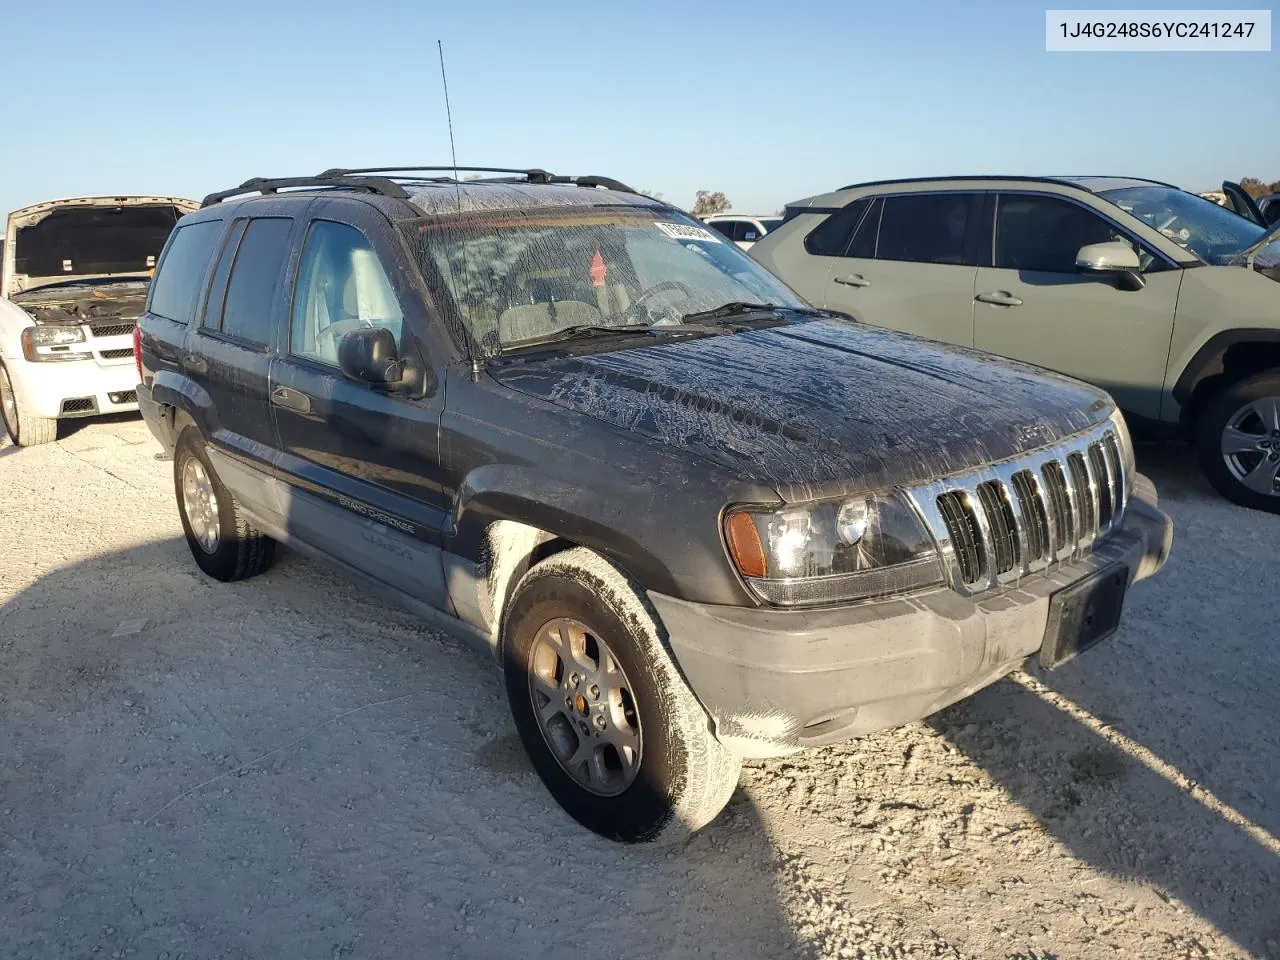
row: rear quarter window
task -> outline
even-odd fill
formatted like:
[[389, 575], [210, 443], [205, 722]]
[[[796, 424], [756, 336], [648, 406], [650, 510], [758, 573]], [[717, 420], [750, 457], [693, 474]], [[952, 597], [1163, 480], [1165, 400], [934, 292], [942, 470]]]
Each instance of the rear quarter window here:
[[834, 213], [806, 236], [804, 246], [811, 255], [836, 257], [844, 256], [854, 232], [858, 227], [872, 201], [866, 198], [855, 201]]
[[160, 263], [150, 289], [149, 311], [157, 315], [184, 324], [191, 321], [204, 276], [223, 226], [222, 220], [200, 222], [179, 227], [174, 233]]

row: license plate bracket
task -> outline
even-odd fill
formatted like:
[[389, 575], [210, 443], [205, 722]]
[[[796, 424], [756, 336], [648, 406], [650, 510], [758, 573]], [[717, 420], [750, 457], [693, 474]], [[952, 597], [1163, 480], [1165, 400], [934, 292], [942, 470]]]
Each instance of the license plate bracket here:
[[1115, 563], [1052, 595], [1050, 599], [1048, 620], [1040, 652], [1040, 663], [1046, 669], [1052, 669], [1072, 659], [1081, 652], [1109, 638], [1118, 629], [1129, 578], [1129, 569], [1124, 563]]

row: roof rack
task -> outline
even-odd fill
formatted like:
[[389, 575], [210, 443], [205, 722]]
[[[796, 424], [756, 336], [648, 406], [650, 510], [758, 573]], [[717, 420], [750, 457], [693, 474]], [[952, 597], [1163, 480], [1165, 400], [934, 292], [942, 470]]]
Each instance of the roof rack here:
[[[407, 200], [408, 194], [399, 180], [439, 183], [459, 183], [455, 176], [459, 172], [506, 174], [519, 179], [497, 178], [471, 182], [525, 182], [533, 184], [569, 184], [591, 188], [602, 188], [629, 193], [639, 192], [619, 181], [603, 176], [570, 176], [556, 175], [537, 168], [529, 169], [457, 166], [396, 166], [361, 168], [331, 168], [315, 176], [280, 178], [251, 178], [237, 187], [208, 194], [201, 203], [204, 208], [247, 193], [273, 194], [282, 188], [309, 187], [362, 189], [384, 196]], [[452, 174], [452, 176], [427, 177], [415, 176], [422, 173]]]
[[[507, 174], [513, 175], [533, 184], [571, 184], [586, 187], [601, 187], [621, 192], [634, 193], [639, 192], [616, 179], [595, 175], [573, 176], [557, 175], [539, 168], [528, 169], [449, 165], [445, 166], [391, 166], [364, 168], [332, 168], [319, 175], [323, 177], [378, 174], [390, 175], [390, 179], [419, 179], [402, 177], [403, 174], [434, 173], [455, 174], [459, 172]], [[440, 182], [455, 182], [455, 177], [428, 178]]]
[[[848, 184], [839, 188], [835, 192], [863, 187], [932, 182], [949, 182], [979, 180], [1000, 180], [1018, 182], [1048, 183], [1088, 190], [1089, 188], [1075, 181], [1078, 179], [1102, 179], [1113, 178], [1106, 175], [1082, 175], [1075, 179], [1068, 175], [1049, 176], [972, 174], [928, 177], [901, 178]], [[1165, 186], [1174, 187], [1174, 185], [1146, 178], [1122, 176], [1117, 176], [1113, 179], [1127, 179]]]
[[236, 187], [206, 195], [201, 204], [202, 208], [214, 205], [232, 197], [250, 193], [259, 193], [263, 195], [275, 194], [282, 188], [305, 187], [347, 188], [362, 189], [385, 196], [405, 199], [409, 196], [402, 186], [387, 177], [329, 176], [323, 174], [317, 177], [252, 178]]

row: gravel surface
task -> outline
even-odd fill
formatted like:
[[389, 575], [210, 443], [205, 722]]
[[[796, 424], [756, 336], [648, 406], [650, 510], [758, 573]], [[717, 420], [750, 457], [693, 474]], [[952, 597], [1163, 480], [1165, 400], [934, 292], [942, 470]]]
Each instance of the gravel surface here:
[[785, 760], [749, 763], [729, 809], [680, 851], [618, 847], [580, 830], [551, 801], [520, 751], [494, 666], [286, 549], [266, 576], [227, 586], [200, 576], [180, 535], [169, 464], [136, 418], [63, 426], [59, 443], [32, 449], [0, 448], [0, 957], [722, 957], [1174, 958], [1280, 956], [1280, 592], [1275, 588], [1280, 518], [1247, 512], [1214, 497], [1178, 449], [1144, 451], [1141, 460], [1178, 527], [1169, 567], [1129, 595], [1124, 629], [1110, 643], [1052, 674], [1021, 673], [920, 724]]

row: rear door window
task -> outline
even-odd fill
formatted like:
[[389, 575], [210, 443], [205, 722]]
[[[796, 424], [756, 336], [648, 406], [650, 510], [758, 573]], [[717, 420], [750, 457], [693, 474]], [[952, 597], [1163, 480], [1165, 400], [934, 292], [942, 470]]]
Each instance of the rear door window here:
[[729, 239], [734, 239], [735, 229], [739, 221], [734, 220], [719, 220], [709, 222], [707, 225]]
[[973, 195], [961, 193], [919, 193], [884, 198], [875, 257], [879, 259], [945, 264], [964, 264], [966, 231], [973, 203]]
[[190, 224], [177, 228], [151, 285], [149, 310], [156, 315], [181, 323], [189, 323], [192, 317], [205, 273], [224, 225], [221, 219]]
[[288, 218], [260, 218], [250, 220], [238, 247], [232, 268], [223, 307], [220, 329], [226, 335], [255, 344], [268, 345], [272, 343], [272, 311], [274, 295], [288, 251], [288, 241], [294, 222]]

